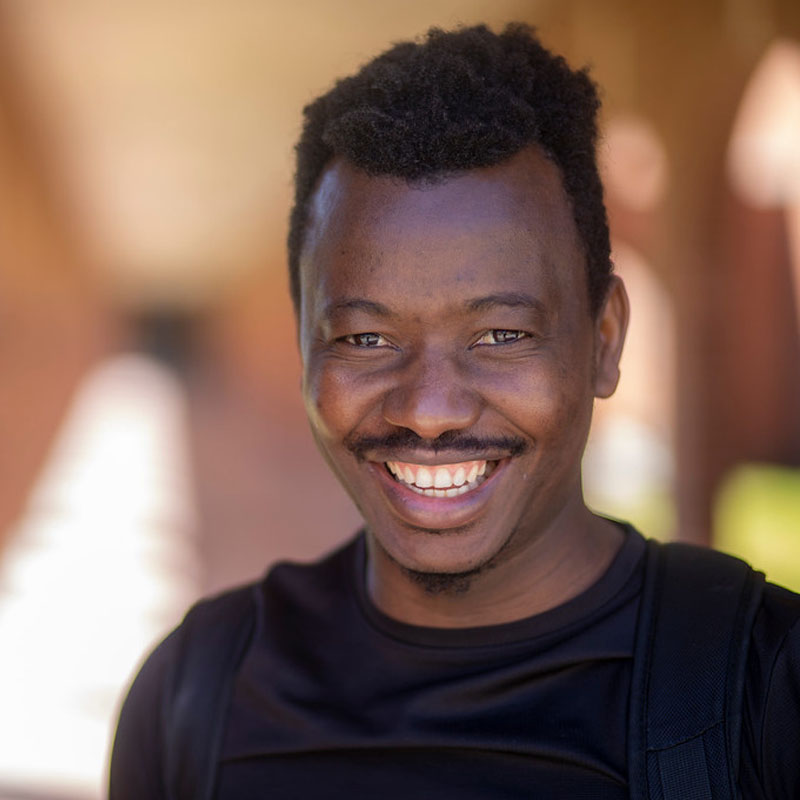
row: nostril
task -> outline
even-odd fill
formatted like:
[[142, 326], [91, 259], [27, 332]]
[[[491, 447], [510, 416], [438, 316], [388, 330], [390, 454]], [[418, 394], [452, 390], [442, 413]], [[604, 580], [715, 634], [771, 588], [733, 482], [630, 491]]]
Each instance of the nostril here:
[[480, 415], [482, 404], [478, 394], [471, 385], [459, 379], [447, 379], [440, 368], [435, 376], [429, 374], [410, 378], [397, 385], [384, 397], [383, 414], [385, 420], [394, 426], [408, 428], [424, 439], [434, 439], [448, 430], [462, 430], [474, 424]]

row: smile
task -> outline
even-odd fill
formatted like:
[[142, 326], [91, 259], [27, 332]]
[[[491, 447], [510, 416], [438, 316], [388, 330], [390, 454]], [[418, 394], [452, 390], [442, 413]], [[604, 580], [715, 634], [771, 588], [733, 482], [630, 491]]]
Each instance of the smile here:
[[404, 462], [390, 461], [386, 462], [386, 467], [395, 479], [416, 493], [430, 497], [455, 497], [472, 491], [488, 478], [497, 462], [482, 460], [474, 460], [465, 462], [435, 465], [422, 465]]

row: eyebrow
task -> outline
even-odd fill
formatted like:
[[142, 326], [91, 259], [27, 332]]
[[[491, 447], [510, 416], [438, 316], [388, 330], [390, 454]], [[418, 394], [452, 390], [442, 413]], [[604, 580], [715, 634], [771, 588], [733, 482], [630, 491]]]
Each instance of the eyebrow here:
[[502, 307], [520, 307], [532, 309], [542, 313], [546, 311], [544, 304], [539, 299], [523, 293], [508, 292], [493, 294], [472, 299], [466, 302], [466, 309], [472, 312], [480, 312], [489, 310], [499, 306]]
[[340, 313], [348, 311], [361, 311], [379, 317], [388, 317], [392, 315], [391, 310], [386, 306], [380, 303], [360, 298], [347, 298], [329, 303], [325, 308], [325, 318], [329, 319]]
[[[524, 293], [505, 292], [491, 294], [466, 301], [465, 308], [473, 313], [486, 311], [498, 307], [519, 307], [532, 309], [540, 313], [545, 313], [546, 309], [543, 303], [538, 299]], [[331, 302], [325, 308], [325, 318], [330, 319], [338, 314], [349, 311], [360, 311], [377, 317], [386, 318], [391, 317], [393, 313], [390, 308], [381, 303], [361, 298], [346, 298], [341, 300]]]

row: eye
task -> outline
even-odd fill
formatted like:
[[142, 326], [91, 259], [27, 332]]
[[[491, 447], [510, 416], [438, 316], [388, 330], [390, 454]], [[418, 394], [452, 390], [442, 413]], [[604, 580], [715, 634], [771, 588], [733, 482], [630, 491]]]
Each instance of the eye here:
[[498, 345], [511, 343], [527, 337], [529, 334], [523, 331], [518, 330], [498, 329], [492, 329], [483, 334], [475, 343], [475, 345]]
[[341, 341], [356, 347], [365, 348], [375, 348], [388, 346], [389, 342], [380, 334], [372, 332], [366, 332], [364, 333], [353, 334], [342, 337]]

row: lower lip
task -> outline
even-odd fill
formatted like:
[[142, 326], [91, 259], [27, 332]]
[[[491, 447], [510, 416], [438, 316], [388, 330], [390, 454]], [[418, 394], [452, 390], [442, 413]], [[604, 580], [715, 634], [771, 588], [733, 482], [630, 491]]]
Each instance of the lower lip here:
[[493, 493], [498, 478], [505, 470], [509, 459], [504, 459], [497, 462], [489, 477], [478, 486], [470, 491], [453, 497], [431, 497], [417, 493], [393, 478], [383, 463], [370, 462], [369, 467], [375, 475], [394, 515], [413, 527], [440, 531], [462, 527], [475, 521], [484, 511], [485, 507]]

